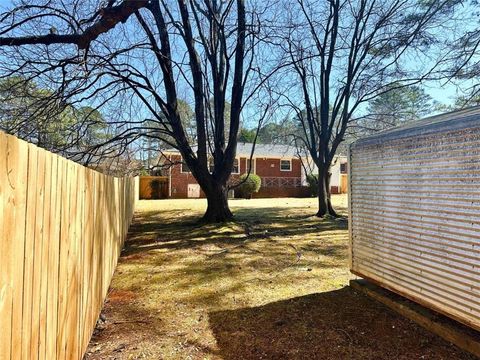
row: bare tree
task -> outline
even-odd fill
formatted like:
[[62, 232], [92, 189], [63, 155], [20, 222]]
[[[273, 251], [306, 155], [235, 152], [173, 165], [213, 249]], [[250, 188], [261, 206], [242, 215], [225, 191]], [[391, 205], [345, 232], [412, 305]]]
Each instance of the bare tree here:
[[[442, 41], [438, 33], [447, 15], [451, 15], [459, 1], [411, 1], [387, 0], [383, 1], [367, 0], [331, 0], [323, 2], [303, 0], [297, 0], [291, 7], [286, 20], [284, 39], [281, 45], [286, 61], [291, 61], [296, 78], [286, 77], [290, 91], [285, 92], [284, 99], [295, 112], [303, 134], [302, 141], [318, 169], [319, 177], [319, 207], [317, 216], [322, 217], [327, 214], [336, 215], [330, 200], [329, 179], [329, 169], [339, 146], [344, 139], [348, 129], [355, 125], [355, 114], [362, 109], [362, 105], [385, 92], [439, 76], [435, 70], [448, 54], [431, 50]], [[431, 49], [428, 59], [423, 54], [426, 49]]]
[[458, 87], [457, 96], [452, 108], [463, 108], [471, 106], [478, 106], [480, 102], [480, 22], [479, 18], [480, 14], [477, 0], [473, 0], [467, 4], [465, 13], [462, 19], [462, 24], [456, 32], [456, 37], [449, 43], [452, 50], [451, 60], [447, 64], [447, 71], [449, 75], [448, 81], [454, 84]]
[[[113, 103], [117, 110], [122, 109], [118, 119], [109, 123], [117, 129], [108, 143], [127, 146], [142, 137], [160, 139], [178, 150], [207, 197], [208, 206], [203, 219], [208, 222], [221, 222], [233, 217], [227, 202], [228, 180], [232, 170], [236, 152], [237, 136], [244, 106], [268, 76], [259, 72], [255, 50], [259, 42], [259, 15], [252, 9], [246, 9], [244, 0], [113, 0], [100, 2], [78, 1], [45, 2], [40, 0], [21, 2], [0, 16], [0, 56], [11, 61], [0, 66], [1, 77], [20, 75], [29, 80], [41, 81], [51, 87], [55, 96], [71, 103], [90, 101], [98, 107]], [[194, 110], [196, 143], [190, 141], [180, 113], [181, 100], [189, 102]], [[213, 172], [209, 171], [209, 157], [215, 162]]]

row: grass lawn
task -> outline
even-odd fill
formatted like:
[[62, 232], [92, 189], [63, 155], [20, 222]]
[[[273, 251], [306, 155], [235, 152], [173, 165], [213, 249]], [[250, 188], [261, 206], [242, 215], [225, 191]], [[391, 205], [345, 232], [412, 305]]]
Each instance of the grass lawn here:
[[[140, 202], [103, 311], [105, 321], [99, 322], [85, 359], [468, 359], [473, 358], [370, 299], [349, 289], [347, 222], [345, 218], [321, 220], [315, 217], [316, 199], [277, 199], [232, 200], [230, 204], [235, 216], [235, 222], [223, 225], [199, 226], [196, 222], [205, 209], [206, 200], [161, 200]], [[346, 215], [346, 196], [335, 196], [334, 201], [341, 215]]]

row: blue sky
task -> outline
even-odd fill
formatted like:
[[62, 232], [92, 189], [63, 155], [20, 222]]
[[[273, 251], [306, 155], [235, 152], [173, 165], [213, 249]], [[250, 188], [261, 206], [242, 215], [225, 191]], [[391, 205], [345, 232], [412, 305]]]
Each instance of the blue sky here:
[[[423, 84], [426, 91], [433, 99], [439, 103], [447, 105], [452, 105], [456, 97], [461, 94], [455, 85], [451, 83], [443, 82], [431, 82]], [[7, 8], [12, 6], [12, 1], [6, 0], [0, 0], [0, 10]], [[412, 63], [412, 67], [416, 65]]]
[[456, 86], [451, 84], [443, 85], [436, 83], [437, 84], [432, 84], [428, 86], [424, 86], [425, 90], [432, 98], [440, 103], [447, 105], [453, 105], [455, 97], [458, 95]]

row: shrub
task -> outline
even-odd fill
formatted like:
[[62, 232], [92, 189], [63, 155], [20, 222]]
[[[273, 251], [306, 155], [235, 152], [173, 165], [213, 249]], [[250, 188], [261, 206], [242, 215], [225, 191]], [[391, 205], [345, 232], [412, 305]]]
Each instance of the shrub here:
[[249, 174], [247, 178], [247, 174], [242, 174], [239, 179], [240, 183], [239, 187], [238, 185], [238, 190], [241, 196], [247, 198], [251, 198], [252, 194], [259, 191], [259, 190], [261, 186], [261, 178], [257, 175], [253, 174]]
[[161, 181], [157, 179], [154, 179], [150, 182], [151, 194], [152, 199], [161, 199], [162, 197], [162, 183]]
[[314, 174], [308, 174], [306, 178], [308, 185], [310, 193], [310, 195], [314, 197], [318, 196], [318, 175]]

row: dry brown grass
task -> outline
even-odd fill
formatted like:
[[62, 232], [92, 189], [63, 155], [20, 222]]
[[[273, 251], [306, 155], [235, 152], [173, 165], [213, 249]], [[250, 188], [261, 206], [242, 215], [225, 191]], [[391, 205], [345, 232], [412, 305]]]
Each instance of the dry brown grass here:
[[[103, 311], [107, 322], [100, 324], [90, 345], [86, 359], [284, 359], [370, 359], [415, 358], [436, 359], [469, 358], [465, 354], [369, 299], [352, 291], [347, 285], [350, 277], [347, 266], [347, 226], [345, 218], [321, 220], [313, 216], [316, 208], [316, 199], [257, 199], [253, 200], [232, 200], [230, 204], [235, 214], [235, 221], [224, 225], [199, 225], [196, 221], [205, 208], [205, 200], [141, 201]], [[333, 198], [342, 215], [346, 213], [346, 196]]]

